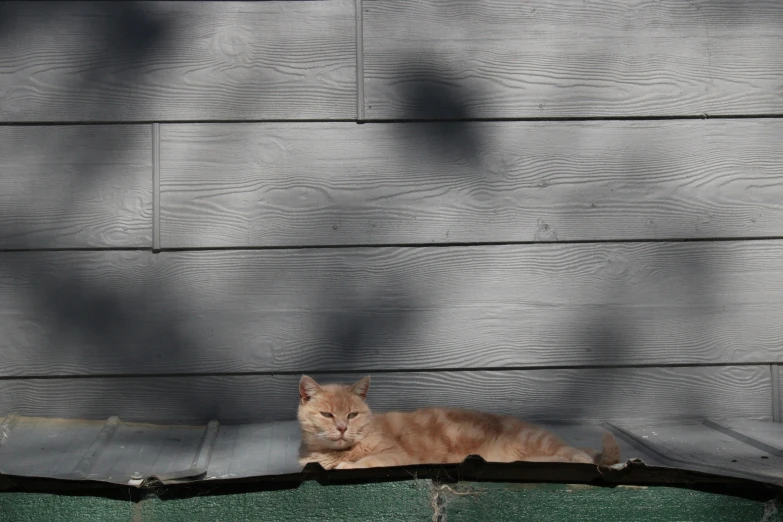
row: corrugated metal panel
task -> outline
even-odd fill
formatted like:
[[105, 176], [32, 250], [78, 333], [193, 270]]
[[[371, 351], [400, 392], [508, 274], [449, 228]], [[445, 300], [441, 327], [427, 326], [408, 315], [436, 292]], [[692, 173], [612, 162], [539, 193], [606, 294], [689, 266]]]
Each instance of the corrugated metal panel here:
[[[713, 428], [720, 425], [711, 421], [700, 423], [680, 423], [676, 424], [652, 423], [645, 425], [622, 423], [613, 424], [614, 428], [628, 440], [645, 452], [651, 453], [666, 466], [716, 474], [783, 484], [783, 458], [760, 448], [762, 442], [750, 436], [751, 430], [747, 431], [747, 435], [739, 436], [735, 431]], [[766, 434], [775, 433], [783, 441], [783, 424], [773, 423], [766, 423]], [[744, 425], [751, 426], [755, 424], [757, 432], [759, 423], [743, 422]], [[746, 442], [753, 441], [752, 445]]]
[[300, 442], [300, 431], [297, 423], [292, 420], [272, 423], [222, 426], [216, 441], [206, 478], [211, 479], [236, 478], [242, 477], [275, 475], [300, 472], [301, 468], [298, 463], [298, 453]]
[[[214, 421], [202, 426], [173, 426], [123, 422], [116, 417], [101, 421], [23, 417], [12, 415], [0, 420], [0, 473], [19, 476], [65, 479], [87, 479], [118, 484], [141, 485], [144, 480], [155, 479], [164, 483], [192, 480], [213, 480], [284, 475], [299, 472], [298, 453], [300, 442], [299, 429], [296, 421], [223, 426]], [[702, 423], [639, 425], [621, 422], [610, 424], [550, 424], [544, 425], [578, 447], [600, 447], [600, 435], [608, 428], [618, 434], [624, 460], [639, 459], [649, 466], [659, 466], [704, 472], [783, 485], [783, 457], [773, 449], [783, 440], [783, 424], [742, 421], [706, 421]]]

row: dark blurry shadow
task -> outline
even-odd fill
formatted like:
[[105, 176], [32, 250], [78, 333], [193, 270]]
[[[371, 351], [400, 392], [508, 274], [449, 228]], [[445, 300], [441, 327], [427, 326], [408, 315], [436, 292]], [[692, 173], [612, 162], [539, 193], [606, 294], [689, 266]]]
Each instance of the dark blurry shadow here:
[[[0, 253], [0, 269], [11, 277], [23, 277], [33, 282], [41, 317], [52, 318], [51, 332], [77, 331], [76, 337], [85, 340], [84, 352], [70, 354], [75, 359], [105, 359], [94, 365], [100, 368], [115, 367], [117, 358], [128, 367], [152, 367], [151, 361], [165, 360], [165, 368], [192, 368], [200, 350], [214, 349], [191, 341], [180, 325], [185, 322], [184, 312], [155, 308], [158, 318], [143, 324], [140, 318], [150, 306], [149, 296], [164, 293], [177, 294], [178, 288], [149, 279], [135, 291], [122, 291], [68, 277], [78, 266], [54, 276], [47, 266], [37, 266], [33, 256]], [[417, 324], [420, 307], [401, 268], [389, 271], [399, 294], [393, 298], [363, 289], [363, 272], [356, 267], [343, 279], [336, 278], [322, 289], [320, 295], [301, 296], [308, 301], [305, 313], [319, 311], [324, 319], [314, 341], [322, 347], [313, 358], [310, 351], [298, 361], [303, 370], [331, 371], [330, 364], [366, 370], [381, 369], [383, 359], [398, 359], [408, 341], [402, 334]], [[396, 102], [407, 108], [401, 124], [395, 126], [401, 146], [398, 152], [415, 165], [457, 157], [466, 167], [453, 172], [484, 178], [483, 156], [492, 146], [491, 139], [481, 130], [487, 127], [468, 121], [475, 119], [475, 100], [482, 100], [482, 93], [469, 91], [457, 73], [435, 55], [418, 54], [408, 56], [403, 70], [397, 71], [399, 79]], [[100, 63], [115, 62], [119, 68], [97, 68], [76, 76], [72, 84], [65, 86], [71, 99], [65, 102], [89, 107], [89, 97], [108, 83], [121, 83], [147, 64], [146, 58], [153, 53], [161, 59], [174, 48], [171, 23], [157, 15], [143, 2], [101, 2], [90, 5], [103, 19], [113, 21], [99, 30]], [[574, 329], [572, 334], [588, 353], [594, 353], [602, 365], [622, 365], [633, 361], [639, 347], [635, 337], [636, 325], [616, 313], [618, 307], [589, 313], [590, 327]], [[656, 265], [677, 265], [676, 291], [693, 297], [692, 306], [705, 307], [712, 305], [711, 296], [716, 283], [704, 268], [706, 261], [695, 254], [668, 253], [662, 245], [651, 258]], [[24, 13], [46, 11], [53, 20], [82, 5], [64, 2], [0, 3], [0, 53], [20, 32], [37, 30], [28, 24]], [[219, 414], [219, 400], [230, 400], [194, 388], [187, 403], [180, 404], [183, 417], [206, 420]], [[95, 156], [78, 159], [80, 165], [92, 165], [72, 175], [70, 191], [75, 192], [94, 182], [100, 166], [117, 161], [117, 157]], [[634, 281], [621, 276], [605, 279], [606, 296], [634, 293]], [[565, 402], [584, 405], [585, 389], [575, 384], [558, 395]], [[120, 119], [123, 109], [120, 101], [113, 110], [102, 106], [100, 111], [112, 120]], [[71, 153], [67, 142], [46, 152], [53, 159]], [[688, 399], [694, 405], [693, 416], [702, 414], [699, 405], [711, 399], [697, 394]], [[600, 410], [601, 403], [576, 408], [585, 418]], [[533, 413], [533, 417], [552, 417], [553, 406]], [[347, 208], [334, 219], [355, 219]], [[54, 346], [46, 344], [37, 355], [43, 359]], [[198, 379], [182, 379], [181, 386], [198, 385]], [[332, 266], [313, 267], [330, 274], [338, 273]], [[294, 414], [296, 391], [291, 389], [291, 419]], [[346, 301], [334, 301], [335, 294], [352, 294]], [[89, 397], [79, 413], [89, 417]], [[444, 177], [444, 188], [457, 177]], [[97, 142], [94, 151], [108, 150]], [[499, 393], [487, 382], [489, 393]], [[625, 160], [631, 164], [639, 159], [630, 157]], [[655, 161], [654, 154], [642, 160]], [[543, 239], [557, 239], [551, 233]], [[307, 245], [309, 237], [298, 241]]]
[[[404, 70], [398, 71], [397, 77], [415, 79], [402, 81], [395, 92], [399, 98], [398, 103], [405, 107], [405, 113], [402, 119], [410, 123], [394, 126], [401, 134], [399, 141], [402, 145], [401, 154], [408, 156], [411, 150], [429, 150], [430, 155], [457, 157], [464, 159], [473, 169], [473, 174], [480, 174], [480, 154], [487, 149], [486, 137], [482, 135], [479, 125], [469, 122], [476, 117], [469, 105], [470, 99], [480, 96], [476, 93], [467, 93], [456, 75], [452, 74], [431, 56], [419, 54], [407, 57]], [[422, 121], [431, 123], [422, 125]]]
[[[98, 273], [83, 279], [81, 272], [96, 268], [79, 266], [78, 262], [93, 254], [26, 252], [2, 252], [0, 256], [0, 270], [6, 277], [24, 279], [32, 289], [29, 296], [37, 311], [34, 322], [45, 322], [46, 337], [34, 346], [26, 346], [25, 361], [30, 359], [32, 349], [41, 365], [50, 368], [49, 375], [71, 375], [111, 368], [118, 372], [135, 368], [154, 368], [165, 359], [166, 366], [186, 366], [199, 348], [188, 343], [179, 328], [182, 319], [173, 311], [165, 311], [154, 321], [149, 320], [150, 297], [161, 291], [145, 274], [133, 274], [139, 286], [113, 285], [112, 276], [103, 280]], [[94, 23], [87, 30], [94, 39], [91, 43], [99, 54], [91, 61], [102, 65], [71, 76], [73, 82], [61, 86], [65, 99], [55, 102], [70, 107], [84, 107], [84, 114], [92, 117], [96, 108], [103, 121], [121, 121], [123, 112], [121, 100], [113, 106], [102, 101], [92, 109], [92, 93], [101, 93], [107, 84], [123, 83], [148, 65], [149, 55], [165, 56], [171, 36], [171, 26], [144, 2], [1, 2], [0, 7], [0, 53], [12, 51], [18, 38], [73, 22], [73, 16], [87, 10], [90, 15], [79, 20]], [[40, 160], [38, 177], [45, 178], [54, 166], [78, 165], [80, 169], [69, 172], [68, 184], [63, 188], [62, 205], [55, 213], [65, 216], [79, 201], [78, 195], [101, 181], [100, 176], [109, 165], [121, 165], [125, 159], [125, 148], [116, 146], [116, 134], [97, 132], [92, 125], [69, 126], [68, 139], [51, 140]], [[91, 397], [82, 397], [73, 414], [85, 417], [105, 417], [106, 412], [91, 412]], [[195, 403], [181, 404], [182, 411], [193, 417], [199, 417], [202, 404]], [[36, 251], [41, 247], [37, 244], [19, 245], [19, 230], [13, 229], [15, 249]], [[105, 194], [117, 198], [117, 204], [134, 204], [123, 199], [137, 194]], [[151, 200], [138, 210], [151, 222]], [[78, 142], [92, 143], [92, 147], [73, 147]], [[36, 380], [36, 386], [47, 387], [47, 380]], [[61, 259], [59, 267], [51, 262], [55, 255]], [[31, 63], [21, 63], [19, 67], [33, 67]], [[10, 231], [0, 229], [0, 234], [5, 235]], [[104, 399], [95, 397], [96, 404]]]

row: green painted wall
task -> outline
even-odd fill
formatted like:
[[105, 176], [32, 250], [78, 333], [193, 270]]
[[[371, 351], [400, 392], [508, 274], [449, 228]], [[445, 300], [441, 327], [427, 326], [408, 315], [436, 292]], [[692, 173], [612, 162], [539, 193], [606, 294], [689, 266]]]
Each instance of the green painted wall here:
[[272, 521], [288, 522], [309, 521], [363, 521], [394, 522], [408, 520], [428, 520], [433, 512], [430, 506], [430, 484], [424, 481], [325, 487], [315, 482], [307, 482], [297, 489], [242, 494], [228, 496], [196, 497], [188, 499], [170, 501], [144, 500], [141, 519], [145, 522], [207, 522]]
[[494, 521], [579, 522], [660, 521], [748, 522], [755, 521], [783, 521], [783, 515], [778, 514], [776, 518], [764, 518], [766, 512], [771, 511], [772, 505], [737, 498], [682, 489], [655, 487], [656, 488], [618, 487], [613, 489], [574, 485], [477, 484], [453, 487], [454, 492], [444, 490], [444, 511], [449, 522], [481, 521], [490, 519]]
[[467, 483], [451, 486], [434, 486], [427, 480], [394, 483], [338, 486], [323, 486], [310, 481], [297, 489], [228, 495], [209, 496], [163, 501], [153, 497], [137, 503], [82, 496], [61, 496], [48, 494], [0, 493], [0, 522], [64, 522], [121, 521], [125, 522], [318, 521], [429, 521], [435, 519], [445, 522], [470, 521], [628, 521], [783, 522], [783, 516], [773, 505], [737, 498], [672, 488], [642, 488], [618, 487], [613, 489], [571, 485], [542, 485]]

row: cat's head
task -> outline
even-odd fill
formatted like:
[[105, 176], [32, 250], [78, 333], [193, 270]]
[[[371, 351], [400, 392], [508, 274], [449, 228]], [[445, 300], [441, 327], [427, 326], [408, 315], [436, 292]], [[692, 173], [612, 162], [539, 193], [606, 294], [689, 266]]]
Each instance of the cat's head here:
[[300, 402], [298, 409], [298, 418], [306, 445], [313, 450], [340, 450], [350, 448], [363, 438], [370, 421], [371, 411], [365, 400], [370, 385], [370, 377], [365, 377], [352, 385], [336, 384], [319, 384], [309, 376], [302, 375], [299, 385]]

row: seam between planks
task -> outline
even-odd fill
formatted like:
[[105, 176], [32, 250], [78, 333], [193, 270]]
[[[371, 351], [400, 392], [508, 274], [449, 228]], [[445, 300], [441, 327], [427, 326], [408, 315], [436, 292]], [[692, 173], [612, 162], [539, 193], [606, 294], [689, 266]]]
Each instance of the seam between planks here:
[[659, 369], [690, 368], [724, 368], [761, 367], [770, 366], [769, 362], [726, 362], [724, 363], [684, 363], [664, 364], [658, 363], [640, 364], [604, 365], [523, 366], [416, 368], [373, 368], [345, 369], [337, 368], [324, 370], [303, 368], [291, 370], [224, 371], [140, 373], [95, 373], [39, 375], [0, 375], [0, 381], [102, 379], [172, 378], [230, 377], [299, 376], [303, 373], [314, 376], [341, 374], [362, 376], [368, 374], [412, 374], [495, 372], [523, 372], [588, 370]]
[[255, 246], [251, 245], [241, 246], [172, 247], [161, 249], [167, 252], [209, 251], [240, 251], [273, 250], [360, 249], [403, 248], [438, 248], [471, 247], [479, 248], [486, 247], [541, 245], [625, 244], [672, 243], [693, 243], [761, 241], [783, 241], [783, 236], [748, 236], [746, 237], [715, 237], [681, 238], [615, 239], [598, 239], [543, 241], [482, 241], [476, 242], [410, 243], [406, 242], [386, 243], [354, 243], [332, 244], [300, 244]]
[[781, 366], [776, 364], [772, 364], [771, 367], [772, 396], [773, 422], [783, 422], [783, 404], [781, 404]]
[[[783, 119], [783, 113], [752, 113], [748, 114], [717, 114], [713, 115], [695, 114], [667, 115], [629, 115], [583, 116], [533, 117], [490, 117], [438, 119], [428, 118], [375, 118], [365, 122], [370, 123], [457, 123], [480, 122], [560, 122], [643, 121], [694, 120]], [[356, 123], [356, 118], [273, 118], [263, 119], [259, 118], [237, 119], [195, 119], [133, 120], [55, 121], [47, 120], [25, 121], [0, 121], [0, 127], [22, 126], [110, 126], [160, 124], [216, 124], [235, 123], [239, 124], [272, 123]]]
[[153, 195], [153, 224], [152, 222], [153, 241], [152, 248], [153, 252], [159, 252], [161, 248], [160, 213], [160, 123], [153, 123], [151, 127], [152, 133], [152, 173]]
[[[287, 250], [326, 250], [405, 248], [436, 249], [441, 248], [468, 247], [476, 248], [510, 246], [545, 245], [620, 244], [677, 243], [753, 242], [772, 242], [783, 241], [783, 236], [748, 236], [746, 237], [715, 237], [681, 238], [600, 239], [578, 240], [536, 241], [499, 241], [432, 243], [408, 243], [404, 242], [392, 243], [321, 244], [303, 244], [255, 246], [251, 245], [235, 246], [176, 247], [165, 248], [159, 245], [157, 252], [202, 252], [253, 251], [268, 250], [272, 251]], [[42, 247], [38, 248], [0, 248], [0, 253], [13, 252], [94, 252], [129, 251], [149, 251], [149, 247]]]
[[355, 22], [356, 30], [356, 58], [357, 94], [357, 121], [361, 123], [365, 118], [364, 72], [363, 64], [364, 60], [363, 53], [363, 0], [355, 0], [355, 12], [356, 18]]

